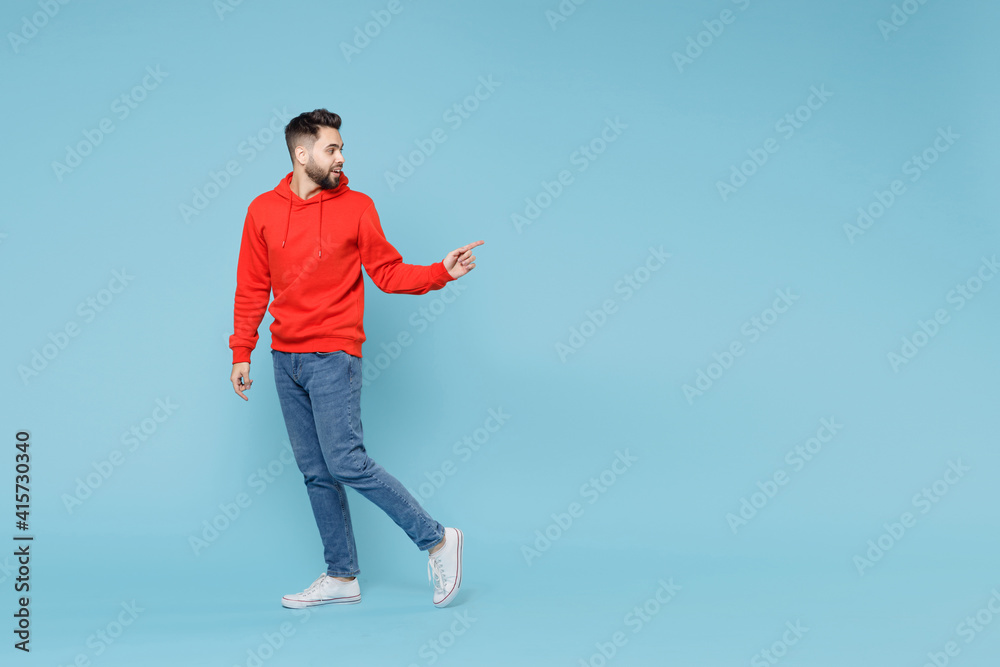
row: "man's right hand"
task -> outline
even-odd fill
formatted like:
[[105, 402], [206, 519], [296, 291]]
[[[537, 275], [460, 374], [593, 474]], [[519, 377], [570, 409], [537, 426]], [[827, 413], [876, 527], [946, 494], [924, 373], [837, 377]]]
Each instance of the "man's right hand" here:
[[249, 400], [243, 392], [251, 388], [252, 380], [249, 378], [250, 362], [240, 362], [233, 365], [231, 380], [236, 393], [245, 400]]

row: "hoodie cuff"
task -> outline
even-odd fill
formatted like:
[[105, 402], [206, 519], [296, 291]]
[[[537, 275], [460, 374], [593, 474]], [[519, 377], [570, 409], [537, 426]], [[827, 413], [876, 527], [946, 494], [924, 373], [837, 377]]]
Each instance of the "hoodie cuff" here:
[[433, 282], [434, 287], [437, 288], [443, 287], [447, 283], [455, 279], [444, 266], [443, 261], [440, 261], [430, 266], [435, 269], [434, 273]]
[[233, 347], [233, 364], [240, 363], [250, 363], [251, 353], [253, 348], [245, 347]]

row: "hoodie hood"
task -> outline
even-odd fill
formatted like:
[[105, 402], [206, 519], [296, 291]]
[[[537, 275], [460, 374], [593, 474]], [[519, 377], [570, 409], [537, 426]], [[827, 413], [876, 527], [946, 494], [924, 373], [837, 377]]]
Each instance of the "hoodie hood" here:
[[323, 189], [317, 194], [307, 199], [303, 199], [290, 189], [290, 184], [294, 172], [289, 172], [278, 184], [274, 189], [277, 194], [288, 201], [288, 205], [285, 230], [282, 243], [283, 249], [287, 238], [293, 208], [304, 207], [303, 215], [315, 215], [319, 218], [318, 235], [319, 257], [322, 257], [322, 228], [323, 202], [342, 195], [351, 190], [348, 186], [349, 180], [346, 173], [342, 172], [337, 186], [331, 190]]

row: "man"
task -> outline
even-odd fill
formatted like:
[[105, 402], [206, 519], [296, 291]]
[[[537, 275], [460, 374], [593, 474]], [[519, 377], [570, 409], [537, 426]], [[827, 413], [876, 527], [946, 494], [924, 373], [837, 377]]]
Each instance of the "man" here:
[[427, 266], [405, 264], [396, 249], [387, 241], [371, 198], [348, 187], [339, 116], [321, 108], [292, 119], [284, 129], [293, 169], [274, 189], [255, 198], [247, 209], [239, 255], [234, 306], [234, 333], [228, 341], [233, 353], [231, 380], [235, 392], [245, 400], [253, 381], [249, 378], [250, 356], [258, 341], [258, 329], [273, 289], [271, 342], [275, 384], [292, 449], [305, 483], [324, 548], [327, 570], [303, 592], [282, 597], [283, 607], [360, 602], [359, 569], [345, 486], [351, 486], [386, 512], [420, 549], [428, 551], [428, 576], [434, 586], [433, 603], [440, 608], [452, 602], [461, 585], [463, 532], [434, 521], [399, 481], [366, 455], [359, 404], [362, 379], [361, 349], [364, 339], [362, 266], [380, 290], [390, 293], [424, 294], [466, 274], [476, 266], [472, 249], [485, 241], [479, 241], [451, 251], [443, 260]]

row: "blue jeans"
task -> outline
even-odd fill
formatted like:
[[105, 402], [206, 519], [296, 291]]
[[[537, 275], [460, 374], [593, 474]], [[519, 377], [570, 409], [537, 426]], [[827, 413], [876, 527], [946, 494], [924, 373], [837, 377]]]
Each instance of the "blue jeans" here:
[[328, 576], [348, 577], [360, 574], [345, 485], [350, 486], [379, 507], [402, 528], [419, 549], [426, 550], [440, 542], [444, 535], [444, 527], [430, 516], [402, 484], [368, 456], [363, 443], [360, 403], [362, 359], [341, 351], [322, 353], [290, 353], [272, 349], [276, 388], [293, 453], [304, 480], [324, 549]]

